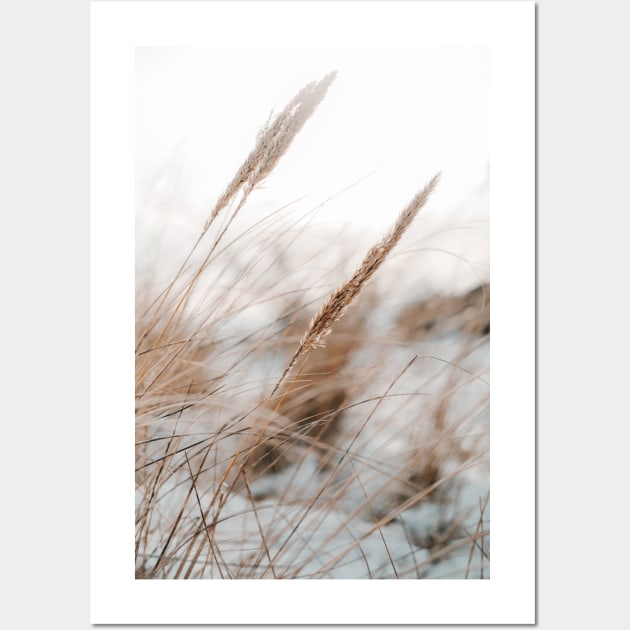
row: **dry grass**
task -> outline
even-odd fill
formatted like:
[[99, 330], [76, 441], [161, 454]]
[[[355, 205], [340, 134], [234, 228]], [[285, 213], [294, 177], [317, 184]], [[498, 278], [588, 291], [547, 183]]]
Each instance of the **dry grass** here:
[[488, 506], [462, 496], [471, 491], [471, 469], [487, 487], [488, 413], [487, 351], [489, 335], [489, 285], [460, 297], [442, 297], [407, 305], [393, 318], [393, 328], [384, 333], [378, 321], [383, 289], [372, 281], [438, 185], [437, 175], [416, 194], [388, 231], [344, 282], [325, 273], [310, 275], [304, 269], [342, 268], [323, 248], [304, 253], [303, 269], [286, 267], [299, 227], [283, 224], [283, 209], [238, 229], [238, 219], [255, 189], [268, 177], [336, 78], [334, 73], [304, 87], [260, 132], [254, 147], [210, 212], [198, 238], [165, 287], [157, 288], [138, 277], [136, 315], [136, 574], [138, 578], [489, 577]]
[[381, 265], [407, 229], [411, 224], [418, 212], [424, 205], [435, 188], [439, 180], [439, 175], [435, 175], [422, 191], [417, 194], [401, 214], [398, 220], [390, 232], [376, 245], [370, 249], [362, 263], [349, 280], [336, 289], [313, 318], [301, 341], [284, 373], [272, 392], [273, 396], [300, 357], [315, 348], [324, 346], [324, 339], [332, 330], [333, 326], [343, 315], [348, 306], [358, 295], [364, 285]]

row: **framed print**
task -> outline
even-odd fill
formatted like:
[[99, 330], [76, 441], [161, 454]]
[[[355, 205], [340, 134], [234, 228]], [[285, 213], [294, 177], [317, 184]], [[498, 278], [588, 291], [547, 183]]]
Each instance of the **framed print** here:
[[434, 2], [262, 2], [92, 2], [91, 110], [92, 362], [91, 440], [92, 623], [315, 624], [526, 624], [535, 622], [535, 380], [534, 3]]

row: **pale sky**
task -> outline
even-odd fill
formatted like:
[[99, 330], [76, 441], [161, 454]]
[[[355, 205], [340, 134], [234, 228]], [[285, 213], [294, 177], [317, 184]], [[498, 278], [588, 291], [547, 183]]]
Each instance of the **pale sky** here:
[[490, 79], [488, 51], [484, 48], [458, 47], [219, 47], [211, 48], [136, 48], [136, 169], [140, 189], [166, 162], [177, 165], [178, 186], [183, 188], [193, 210], [203, 213], [216, 199], [253, 146], [257, 133], [272, 111], [277, 112], [304, 85], [336, 69], [338, 74], [320, 107], [304, 127], [254, 202], [264, 209], [274, 209], [307, 194], [306, 210], [374, 171], [373, 175], [318, 210], [317, 221], [389, 226], [407, 202], [437, 170], [443, 173], [441, 184], [426, 212], [445, 211], [460, 202], [485, 179], [489, 166]]

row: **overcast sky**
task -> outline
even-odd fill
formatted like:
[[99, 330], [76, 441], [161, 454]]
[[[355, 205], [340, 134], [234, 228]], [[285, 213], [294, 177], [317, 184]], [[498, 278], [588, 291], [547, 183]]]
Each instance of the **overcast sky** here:
[[308, 194], [307, 209], [369, 174], [367, 179], [318, 210], [318, 221], [389, 226], [407, 201], [436, 171], [443, 171], [442, 181], [428, 211], [444, 211], [460, 202], [486, 178], [489, 166], [489, 58], [487, 49], [464, 47], [260, 47], [223, 47], [207, 48], [136, 48], [136, 164], [140, 189], [167, 163], [177, 167], [178, 184], [185, 192], [191, 208], [203, 213], [217, 197], [253, 146], [257, 132], [272, 111], [278, 112], [302, 86], [336, 69], [339, 73], [320, 107], [306, 125], [255, 201], [261, 209], [271, 210]]

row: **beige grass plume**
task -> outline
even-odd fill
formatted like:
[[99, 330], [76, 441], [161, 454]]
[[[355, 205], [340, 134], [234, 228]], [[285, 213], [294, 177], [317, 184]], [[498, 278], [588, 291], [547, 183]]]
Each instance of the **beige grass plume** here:
[[359, 293], [361, 289], [383, 262], [413, 221], [416, 216], [438, 184], [440, 177], [438, 172], [420, 192], [416, 194], [400, 215], [396, 223], [390, 231], [384, 236], [382, 240], [370, 249], [362, 263], [349, 280], [345, 282], [335, 290], [313, 318], [296, 351], [273, 391], [271, 397], [275, 394], [300, 357], [304, 355], [314, 348], [325, 346], [324, 338], [332, 331], [333, 325], [342, 317], [346, 309]]
[[337, 75], [335, 70], [318, 81], [309, 83], [301, 89], [277, 116], [269, 121], [258, 134], [256, 144], [215, 205], [204, 227], [204, 233], [219, 214], [237, 194], [242, 189], [243, 196], [234, 214], [238, 211], [252, 190], [273, 171], [279, 160], [286, 151], [295, 137], [323, 99], [329, 87]]

